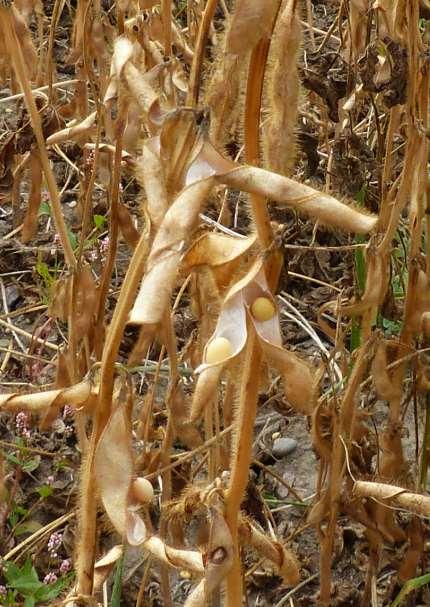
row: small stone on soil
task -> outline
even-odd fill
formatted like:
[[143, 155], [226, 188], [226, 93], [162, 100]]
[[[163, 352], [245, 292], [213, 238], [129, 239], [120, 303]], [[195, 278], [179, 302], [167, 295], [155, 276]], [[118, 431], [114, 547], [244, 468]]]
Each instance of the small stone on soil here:
[[273, 456], [277, 458], [281, 458], [293, 452], [297, 447], [298, 443], [295, 439], [287, 437], [281, 437], [283, 438], [278, 438], [274, 441], [272, 449]]

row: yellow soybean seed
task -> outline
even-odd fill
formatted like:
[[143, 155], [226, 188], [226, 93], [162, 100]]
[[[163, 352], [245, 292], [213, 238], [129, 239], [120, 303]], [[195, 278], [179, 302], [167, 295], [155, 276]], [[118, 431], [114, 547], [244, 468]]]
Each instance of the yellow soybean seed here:
[[151, 502], [154, 496], [154, 492], [152, 484], [145, 478], [139, 477], [132, 483], [132, 493], [134, 498], [142, 503], [147, 503]]
[[207, 347], [206, 352], [206, 363], [211, 364], [216, 364], [221, 362], [228, 358], [232, 355], [232, 348], [231, 344], [229, 340], [223, 337], [217, 337], [210, 342]]
[[276, 309], [273, 303], [269, 298], [263, 297], [259, 297], [254, 300], [251, 306], [251, 312], [253, 316], [257, 321], [262, 322], [272, 319], [276, 313]]

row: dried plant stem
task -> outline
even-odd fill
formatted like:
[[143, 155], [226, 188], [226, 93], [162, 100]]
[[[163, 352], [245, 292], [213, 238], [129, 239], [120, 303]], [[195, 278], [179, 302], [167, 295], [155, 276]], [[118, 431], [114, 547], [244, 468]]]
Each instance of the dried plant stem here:
[[[250, 327], [246, 346], [244, 367], [242, 374], [239, 406], [235, 422], [236, 430], [232, 452], [231, 469], [231, 477], [226, 499], [226, 520], [230, 530], [234, 554], [232, 566], [227, 576], [226, 593], [226, 607], [240, 607], [242, 603], [243, 589], [238, 534], [238, 521], [241, 504], [248, 480], [249, 466], [251, 461], [254, 424], [258, 401], [258, 392], [259, 378], [262, 355], [254, 328]], [[247, 85], [245, 120], [245, 151], [246, 159], [249, 164], [256, 164], [259, 160], [259, 131], [261, 103], [265, 69], [271, 40], [264, 38], [257, 45], [251, 55]], [[265, 199], [261, 196], [253, 194], [251, 198], [252, 211], [257, 233], [263, 247], [268, 248], [273, 240], [273, 233]], [[267, 278], [271, 287], [277, 284], [279, 267], [273, 255], [267, 270]]]
[[48, 90], [48, 95], [51, 103], [53, 99], [53, 74], [54, 70], [53, 59], [53, 52], [56, 29], [60, 15], [60, 11], [64, 6], [64, 0], [55, 0], [50, 25], [48, 45], [47, 58], [47, 64]]
[[29, 81], [20, 43], [16, 34], [14, 23], [11, 13], [11, 8], [0, 5], [0, 23], [16, 76], [19, 82], [24, 95], [25, 102], [39, 149], [41, 161], [50, 196], [52, 212], [56, 227], [64, 252], [65, 261], [70, 268], [74, 269], [76, 265], [76, 261], [74, 255], [68, 236], [61, 208], [58, 191], [54, 175], [48, 157], [39, 114], [34, 99]]
[[321, 541], [320, 566], [320, 600], [323, 605], [331, 605], [331, 577], [332, 571], [331, 567], [336, 525], [339, 508], [339, 499], [345, 467], [345, 444], [347, 449], [351, 439], [351, 435], [355, 420], [355, 397], [365, 370], [367, 355], [370, 345], [368, 341], [360, 349], [343, 397], [338, 416], [334, 411], [333, 445], [330, 469], [329, 493], [330, 509], [329, 520]]
[[122, 288], [116, 305], [103, 352], [101, 367], [100, 391], [99, 402], [95, 418], [93, 430], [86, 460], [84, 464], [82, 475], [82, 486], [80, 516], [80, 532], [77, 552], [79, 556], [77, 564], [78, 590], [85, 595], [90, 595], [92, 591], [92, 575], [95, 559], [95, 524], [97, 504], [94, 498], [95, 490], [95, 483], [93, 467], [93, 460], [98, 441], [108, 419], [112, 397], [115, 367], [115, 363], [123, 331], [142, 275], [144, 264], [148, 250], [148, 243], [147, 234], [143, 231], [129, 264]]
[[187, 105], [196, 106], [199, 100], [200, 81], [205, 48], [210, 26], [219, 0], [208, 0], [200, 24], [191, 68], [190, 81], [187, 97]]
[[[259, 130], [262, 92], [263, 88], [265, 68], [267, 60], [270, 43], [269, 39], [262, 39], [253, 51], [250, 62], [246, 96], [245, 129], [245, 154], [247, 163], [253, 165], [259, 163]], [[269, 247], [273, 239], [273, 234], [266, 202], [263, 196], [252, 194], [251, 199], [252, 213], [258, 236], [264, 249]]]
[[164, 35], [164, 53], [166, 57], [170, 57], [172, 50], [172, 18], [171, 14], [172, 8], [172, 0], [161, 0], [162, 21], [163, 25]]
[[198, 103], [202, 63], [204, 58], [204, 52], [210, 26], [217, 6], [218, 0], [208, 0], [200, 23], [193, 59], [190, 76], [190, 80], [187, 98], [187, 105], [196, 107]]
[[226, 498], [226, 520], [231, 533], [234, 550], [234, 555], [232, 567], [227, 577], [226, 602], [227, 607], [241, 607], [243, 594], [242, 583], [241, 563], [239, 549], [238, 523], [241, 503], [248, 482], [249, 464], [251, 460], [254, 425], [258, 400], [258, 372], [260, 367], [262, 355], [254, 328], [250, 325], [245, 354], [245, 358], [242, 376], [240, 398], [235, 425], [237, 434], [233, 438], [234, 445], [232, 454], [230, 482]]
[[[121, 174], [122, 146], [123, 135], [126, 122], [126, 107], [123, 103], [119, 103], [119, 115], [115, 126], [116, 136], [116, 142], [110, 191], [110, 214], [109, 237], [109, 252], [103, 268], [103, 273], [100, 285], [99, 308], [97, 317], [98, 329], [102, 329], [101, 323], [104, 317], [103, 310], [105, 309], [109, 286], [117, 252], [117, 246], [119, 227], [118, 218], [119, 193]], [[95, 176], [95, 172], [91, 176]]]

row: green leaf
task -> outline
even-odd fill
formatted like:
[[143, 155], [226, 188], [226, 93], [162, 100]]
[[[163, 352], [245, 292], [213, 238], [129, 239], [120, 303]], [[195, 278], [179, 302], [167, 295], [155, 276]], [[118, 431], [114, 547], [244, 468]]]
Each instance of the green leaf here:
[[98, 230], [102, 231], [106, 223], [106, 217], [102, 215], [97, 215], [96, 213], [93, 217], [93, 221], [95, 226]]
[[421, 588], [421, 587], [430, 583], [430, 572], [424, 575], [410, 580], [405, 583], [400, 592], [390, 607], [398, 607], [403, 601], [408, 594], [414, 590]]
[[402, 325], [402, 321], [394, 321], [384, 318], [382, 318], [382, 326], [384, 330], [385, 333], [393, 335], [399, 335], [401, 330]]
[[47, 485], [43, 485], [43, 486], [37, 488], [36, 490], [40, 497], [44, 499], [45, 499], [52, 495], [53, 491], [53, 489], [51, 486]]
[[118, 561], [116, 567], [114, 580], [111, 598], [111, 607], [121, 607], [122, 580], [124, 560], [124, 555]]
[[4, 574], [9, 586], [14, 589], [18, 590], [23, 596], [34, 595], [42, 584], [39, 579], [37, 573], [30, 560], [27, 560], [23, 567], [21, 569], [13, 563], [9, 562], [5, 563], [4, 570]]
[[33, 597], [35, 596], [27, 596], [25, 599], [24, 603], [24, 607], [34, 607], [36, 604], [36, 599]]
[[5, 455], [8, 462], [17, 466], [21, 467], [21, 461], [19, 460], [15, 454], [7, 453]]
[[67, 229], [67, 233], [69, 240], [71, 246], [74, 251], [76, 249], [78, 245], [78, 241], [76, 236], [68, 227]]
[[52, 285], [54, 282], [54, 278], [51, 274], [48, 266], [45, 262], [39, 261], [37, 261], [36, 264], [35, 268], [37, 273], [42, 277], [48, 287]]
[[66, 588], [70, 585], [70, 583], [74, 577], [74, 573], [72, 572], [59, 579], [55, 582], [49, 585], [43, 584], [40, 589], [36, 592], [35, 596], [38, 601], [43, 602], [51, 600], [55, 598]]
[[41, 455], [37, 455], [32, 458], [22, 463], [22, 469], [26, 472], [31, 472], [35, 470], [39, 467], [41, 460]]
[[20, 524], [16, 527], [14, 532], [15, 536], [19, 536], [28, 533], [33, 533], [37, 531], [42, 528], [43, 525], [38, 521], [34, 520], [30, 520]]
[[24, 516], [28, 513], [28, 510], [23, 507], [16, 505], [15, 505], [8, 517], [8, 521], [11, 526], [13, 527], [18, 523], [20, 518]]
[[39, 216], [46, 215], [51, 216], [51, 208], [48, 202], [42, 201], [40, 205], [38, 214]]

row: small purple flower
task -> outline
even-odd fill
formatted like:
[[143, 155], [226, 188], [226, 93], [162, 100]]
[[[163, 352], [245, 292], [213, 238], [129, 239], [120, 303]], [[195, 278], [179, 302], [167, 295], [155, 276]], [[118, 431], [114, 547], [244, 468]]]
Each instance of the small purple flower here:
[[52, 485], [55, 481], [55, 477], [53, 475], [49, 475], [46, 480], [46, 481], [48, 485]]
[[17, 434], [26, 438], [30, 438], [31, 434], [30, 430], [28, 426], [29, 420], [27, 413], [22, 411], [16, 415], [15, 422]]
[[59, 570], [60, 574], [64, 575], [65, 574], [70, 571], [71, 567], [71, 563], [70, 559], [66, 559], [62, 561]]
[[52, 558], [57, 558], [58, 556], [57, 550], [61, 544], [62, 542], [62, 534], [58, 532], [53, 532], [55, 533], [52, 533], [49, 539], [47, 544], [47, 548], [49, 553]]
[[7, 590], [5, 586], [4, 585], [0, 585], [0, 600], [5, 600], [7, 596]]
[[43, 202], [49, 202], [50, 200], [50, 195], [48, 191], [44, 190], [41, 195], [41, 198]]
[[50, 572], [44, 577], [43, 582], [45, 584], [51, 584], [57, 581], [57, 576], [54, 572]]
[[101, 253], [106, 253], [109, 247], [110, 241], [109, 236], [107, 236], [101, 240], [100, 243], [100, 249]]

